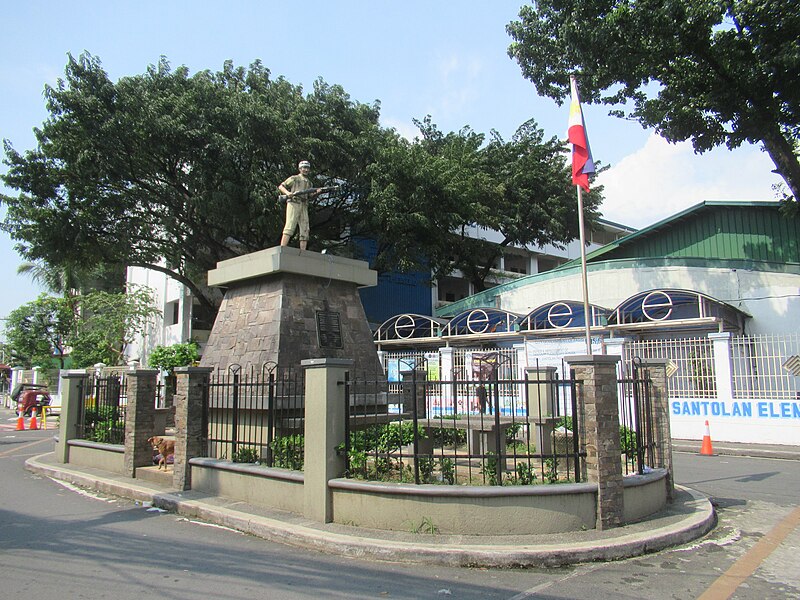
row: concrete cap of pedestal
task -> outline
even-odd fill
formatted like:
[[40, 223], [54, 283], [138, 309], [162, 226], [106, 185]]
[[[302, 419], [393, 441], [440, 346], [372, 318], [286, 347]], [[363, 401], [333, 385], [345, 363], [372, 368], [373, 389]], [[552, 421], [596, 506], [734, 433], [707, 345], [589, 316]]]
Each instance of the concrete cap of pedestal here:
[[368, 287], [377, 285], [377, 271], [370, 270], [367, 262], [332, 255], [300, 250], [292, 247], [274, 247], [216, 263], [218, 267], [208, 272], [208, 282], [209, 286], [230, 287], [231, 283], [275, 275], [281, 273], [296, 274], [328, 280], [350, 282], [362, 287]]

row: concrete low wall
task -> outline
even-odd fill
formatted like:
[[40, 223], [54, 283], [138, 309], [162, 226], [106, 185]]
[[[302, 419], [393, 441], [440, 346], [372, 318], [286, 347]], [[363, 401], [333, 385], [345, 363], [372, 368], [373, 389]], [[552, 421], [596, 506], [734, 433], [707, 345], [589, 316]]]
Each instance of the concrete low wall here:
[[[531, 486], [446, 486], [369, 482], [347, 479], [334, 479], [329, 482], [332, 499], [333, 521], [340, 524], [387, 530], [405, 531], [422, 530], [432, 525], [441, 534], [484, 535], [547, 534], [593, 529], [596, 525], [596, 484], [587, 483]], [[302, 473], [206, 458], [190, 459], [193, 490], [243, 501], [254, 505], [302, 514], [304, 477]], [[646, 475], [626, 477], [624, 481], [625, 522], [637, 521], [666, 507], [666, 471], [659, 469]]]
[[68, 453], [68, 463], [78, 466], [90, 467], [121, 474], [126, 474], [124, 459], [124, 445], [104, 444], [75, 439], [67, 441]]
[[624, 492], [624, 523], [630, 523], [640, 520], [665, 508], [667, 504], [667, 471], [663, 469], [654, 469], [649, 473], [642, 475], [631, 475], [623, 478]]
[[403, 531], [426, 530], [431, 524], [441, 534], [494, 535], [556, 533], [594, 528], [596, 519], [596, 498], [597, 486], [593, 484], [568, 484], [540, 486], [451, 486], [395, 484], [338, 479], [330, 481], [333, 495], [333, 518], [336, 523], [370, 528]]
[[191, 468], [192, 490], [215, 496], [222, 496], [242, 501], [255, 506], [278, 509], [302, 514], [304, 477], [302, 473], [252, 464], [232, 463], [228, 461], [206, 458], [194, 458], [189, 461]]

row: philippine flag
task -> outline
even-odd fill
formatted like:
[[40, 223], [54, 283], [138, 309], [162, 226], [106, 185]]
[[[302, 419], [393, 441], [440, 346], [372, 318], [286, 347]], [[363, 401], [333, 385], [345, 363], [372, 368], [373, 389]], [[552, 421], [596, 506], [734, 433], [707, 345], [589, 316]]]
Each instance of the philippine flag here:
[[571, 75], [570, 79], [571, 87], [571, 99], [568, 130], [568, 141], [573, 145], [572, 158], [572, 180], [574, 185], [578, 185], [588, 192], [589, 188], [588, 175], [595, 172], [595, 168], [591, 153], [579, 99], [577, 86], [575, 78]]

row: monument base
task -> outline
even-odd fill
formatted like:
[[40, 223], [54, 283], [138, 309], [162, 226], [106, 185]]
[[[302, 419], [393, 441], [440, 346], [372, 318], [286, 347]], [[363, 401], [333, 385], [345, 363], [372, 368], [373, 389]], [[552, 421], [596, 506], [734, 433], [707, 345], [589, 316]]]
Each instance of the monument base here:
[[234, 364], [246, 368], [260, 368], [266, 363], [274, 363], [281, 367], [299, 367], [301, 360], [316, 358], [338, 358], [354, 360], [354, 371], [373, 374], [381, 372], [377, 352], [358, 292], [359, 287], [377, 285], [377, 275], [365, 262], [286, 247], [275, 247], [221, 262], [208, 275], [209, 285], [226, 288], [223, 300], [201, 360], [201, 365], [223, 370]]

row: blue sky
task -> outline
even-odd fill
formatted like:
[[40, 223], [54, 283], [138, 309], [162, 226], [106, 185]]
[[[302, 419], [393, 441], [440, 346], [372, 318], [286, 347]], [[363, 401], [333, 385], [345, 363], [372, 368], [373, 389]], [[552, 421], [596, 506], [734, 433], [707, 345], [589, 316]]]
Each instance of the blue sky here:
[[[429, 115], [444, 132], [467, 126], [484, 134], [494, 129], [508, 139], [524, 121], [534, 117], [548, 136], [566, 137], [568, 107], [540, 97], [506, 53], [510, 41], [504, 26], [517, 16], [521, 1], [507, 0], [446, 2], [414, 0], [399, 2], [346, 0], [290, 2], [232, 0], [226, 3], [211, 0], [117, 2], [81, 0], [70, 2], [40, 1], [5, 3], [0, 58], [0, 135], [21, 152], [34, 147], [33, 129], [46, 119], [42, 90], [62, 76], [68, 52], [76, 56], [85, 50], [99, 57], [112, 79], [140, 73], [166, 55], [173, 66], [185, 65], [192, 71], [220, 69], [227, 58], [244, 67], [259, 58], [274, 75], [309, 88], [316, 78], [342, 85], [355, 101], [381, 103], [382, 122], [413, 138], [413, 120]], [[641, 228], [703, 200], [737, 199], [768, 200], [774, 196], [770, 186], [778, 181], [767, 156], [754, 146], [732, 152], [722, 149], [698, 157], [688, 144], [670, 145], [637, 124], [610, 117], [605, 107], [583, 106], [594, 158], [612, 167], [599, 181], [606, 186], [605, 219]], [[20, 260], [7, 234], [0, 232], [0, 318], [40, 293], [29, 278], [15, 275]]]

